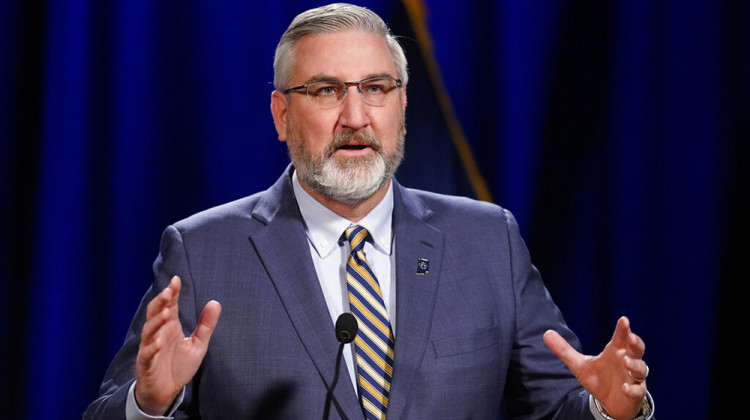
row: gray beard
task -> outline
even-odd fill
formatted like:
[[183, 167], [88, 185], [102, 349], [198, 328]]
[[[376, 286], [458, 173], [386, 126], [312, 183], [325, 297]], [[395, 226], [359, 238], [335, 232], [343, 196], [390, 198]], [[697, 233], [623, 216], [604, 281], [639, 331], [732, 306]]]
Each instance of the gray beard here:
[[[394, 174], [403, 159], [404, 153], [404, 136], [399, 136], [395, 151], [389, 154], [384, 151], [381, 143], [376, 137], [360, 132], [347, 132], [333, 137], [328, 143], [321, 158], [314, 158], [306, 147], [301, 135], [296, 135], [290, 127], [288, 146], [290, 157], [296, 169], [298, 178], [314, 191], [332, 200], [348, 204], [355, 204], [368, 198], [385, 185]], [[336, 150], [342, 145], [353, 141], [368, 146], [376, 153], [372, 156], [338, 159], [333, 156]]]

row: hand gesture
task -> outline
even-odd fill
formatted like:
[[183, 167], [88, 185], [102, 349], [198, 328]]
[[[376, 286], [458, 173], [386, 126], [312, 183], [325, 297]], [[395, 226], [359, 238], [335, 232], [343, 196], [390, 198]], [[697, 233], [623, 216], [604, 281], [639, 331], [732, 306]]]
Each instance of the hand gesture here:
[[648, 374], [648, 367], [642, 359], [645, 349], [645, 343], [630, 330], [629, 321], [626, 317], [620, 317], [611, 340], [600, 354], [596, 356], [583, 355], [570, 346], [568, 342], [556, 332], [550, 330], [545, 333], [543, 338], [545, 343], [568, 367], [585, 389], [599, 401], [610, 416], [619, 419], [632, 419], [638, 414], [647, 391], [645, 379]]
[[221, 305], [215, 301], [208, 302], [201, 315], [195, 331], [190, 337], [185, 337], [178, 316], [178, 301], [181, 284], [180, 277], [174, 276], [167, 287], [147, 305], [147, 320], [143, 327], [139, 349], [136, 361], [136, 377], [135, 398], [141, 410], [150, 415], [163, 415], [180, 392], [196, 373], [206, 353], [211, 336], [217, 324], [221, 311]]

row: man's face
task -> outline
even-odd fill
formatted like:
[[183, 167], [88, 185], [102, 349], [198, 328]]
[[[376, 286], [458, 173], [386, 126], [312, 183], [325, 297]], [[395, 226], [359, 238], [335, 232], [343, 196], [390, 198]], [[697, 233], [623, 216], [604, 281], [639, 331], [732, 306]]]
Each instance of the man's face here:
[[[365, 199], [385, 186], [403, 157], [404, 117], [406, 102], [404, 88], [392, 90], [384, 104], [376, 106], [366, 104], [355, 86], [350, 86], [342, 103], [332, 107], [321, 107], [309, 102], [303, 90], [285, 95], [275, 91], [272, 97], [272, 109], [279, 139], [288, 142], [289, 152], [302, 183], [326, 197], [341, 202], [354, 203]], [[323, 80], [337, 80], [352, 82], [376, 76], [390, 76], [396, 78], [396, 69], [385, 41], [379, 36], [358, 31], [349, 31], [305, 36], [296, 45], [296, 57], [289, 86], [296, 86]]]

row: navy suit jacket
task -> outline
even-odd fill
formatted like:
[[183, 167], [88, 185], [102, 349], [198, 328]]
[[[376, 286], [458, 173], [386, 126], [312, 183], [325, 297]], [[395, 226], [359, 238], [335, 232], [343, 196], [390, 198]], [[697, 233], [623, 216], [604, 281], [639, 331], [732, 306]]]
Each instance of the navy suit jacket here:
[[[493, 204], [404, 188], [394, 180], [394, 223], [396, 260], [397, 314], [394, 369], [388, 414], [389, 419], [497, 419], [504, 413], [511, 419], [593, 419], [588, 408], [588, 395], [565, 366], [543, 343], [542, 336], [547, 329], [556, 329], [578, 349], [579, 344], [547, 292], [521, 238], [515, 220], [509, 212]], [[339, 343], [314, 268], [302, 220], [293, 193], [289, 168], [269, 190], [197, 214], [168, 227], [163, 234], [159, 256], [154, 264], [155, 279], [133, 321], [124, 344], [106, 373], [99, 398], [90, 405], [84, 418], [123, 418], [127, 391], [134, 378], [134, 364], [147, 304], [176, 274], [182, 278], [179, 315], [186, 335], [193, 331], [202, 308], [212, 298], [222, 303], [223, 311], [200, 369], [186, 389], [184, 400], [176, 414], [176, 418], [235, 419], [272, 418], [297, 419], [322, 418], [327, 388], [331, 382]], [[362, 419], [363, 415], [352, 383], [344, 378], [335, 387], [330, 418]], [[429, 260], [429, 272], [418, 274], [418, 259]]]

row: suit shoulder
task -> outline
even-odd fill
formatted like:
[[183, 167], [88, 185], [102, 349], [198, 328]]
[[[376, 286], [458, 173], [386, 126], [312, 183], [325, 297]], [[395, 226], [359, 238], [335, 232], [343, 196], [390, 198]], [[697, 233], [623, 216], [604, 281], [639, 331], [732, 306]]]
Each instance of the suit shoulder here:
[[252, 212], [263, 193], [257, 193], [204, 210], [194, 214], [174, 223], [173, 226], [182, 234], [189, 232], [200, 231], [206, 229], [214, 229], [224, 226], [235, 226], [239, 223], [248, 223], [252, 218]]
[[510, 211], [496, 204], [466, 197], [449, 195], [413, 189], [406, 189], [411, 193], [433, 212], [432, 218], [444, 219], [442, 218], [452, 219], [459, 217], [465, 222], [470, 222], [474, 220], [486, 222], [491, 219], [495, 222], [502, 221], [507, 223], [513, 221], [514, 219]]

